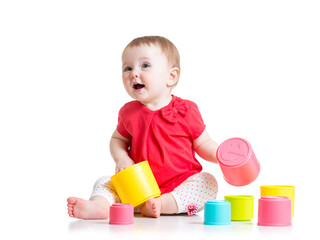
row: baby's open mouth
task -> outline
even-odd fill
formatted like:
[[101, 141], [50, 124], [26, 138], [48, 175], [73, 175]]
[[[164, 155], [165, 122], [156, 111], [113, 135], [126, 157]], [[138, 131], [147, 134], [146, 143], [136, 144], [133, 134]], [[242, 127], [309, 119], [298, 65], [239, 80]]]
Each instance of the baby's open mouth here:
[[145, 86], [146, 85], [137, 83], [133, 85], [133, 88], [137, 90], [145, 87]]

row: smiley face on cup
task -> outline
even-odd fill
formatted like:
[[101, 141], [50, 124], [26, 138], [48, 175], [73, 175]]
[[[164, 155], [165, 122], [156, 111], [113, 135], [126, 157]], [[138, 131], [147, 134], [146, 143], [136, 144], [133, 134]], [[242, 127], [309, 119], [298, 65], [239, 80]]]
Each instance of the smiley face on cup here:
[[218, 162], [223, 174], [226, 181], [230, 184], [234, 186], [244, 186], [249, 184], [255, 180], [259, 174], [260, 170], [260, 165], [255, 155], [249, 142], [244, 139], [240, 138], [231, 138], [221, 143], [217, 150], [217, 156]]

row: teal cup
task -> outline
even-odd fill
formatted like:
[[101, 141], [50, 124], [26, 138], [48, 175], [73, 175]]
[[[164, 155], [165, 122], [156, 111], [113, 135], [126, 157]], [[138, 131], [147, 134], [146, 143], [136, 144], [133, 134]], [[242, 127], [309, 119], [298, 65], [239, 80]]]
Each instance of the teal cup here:
[[231, 206], [230, 202], [223, 200], [211, 200], [213, 201], [208, 201], [205, 203], [204, 212], [204, 224], [207, 225], [227, 225], [231, 224]]

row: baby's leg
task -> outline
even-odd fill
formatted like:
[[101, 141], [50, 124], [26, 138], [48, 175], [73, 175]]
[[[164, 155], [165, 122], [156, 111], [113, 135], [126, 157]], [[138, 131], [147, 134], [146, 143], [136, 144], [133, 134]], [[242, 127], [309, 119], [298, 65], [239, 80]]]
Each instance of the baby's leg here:
[[89, 200], [85, 200], [80, 198], [73, 197], [67, 198], [68, 206], [68, 212], [69, 216], [81, 219], [105, 219], [109, 217], [109, 209], [110, 205], [116, 202], [119, 202], [119, 198], [115, 193], [110, 183], [110, 177], [102, 177], [97, 180], [94, 186], [92, 194]]
[[175, 188], [173, 192], [164, 194], [157, 198], [152, 198], [146, 201], [145, 205], [141, 209], [141, 214], [145, 216], [152, 217], [158, 217], [162, 214], [169, 214], [184, 213], [193, 214], [203, 209], [204, 205], [206, 201], [215, 199], [217, 194], [218, 188], [217, 182], [215, 178], [210, 174], [205, 172], [201, 172], [190, 177], [179, 186]]
[[109, 209], [110, 205], [106, 199], [102, 196], [95, 196], [89, 200], [85, 200], [80, 198], [74, 197], [70, 197], [67, 199], [68, 205], [68, 213], [70, 217], [72, 217], [82, 219], [107, 219], [109, 216]]
[[147, 200], [145, 204], [141, 209], [141, 214], [148, 217], [154, 217], [156, 218], [160, 216], [160, 214], [173, 214], [177, 213], [178, 209], [177, 203], [171, 194], [172, 193], [166, 193], [157, 198], [152, 198]]
[[203, 209], [205, 204], [208, 200], [212, 200], [216, 199], [216, 197], [218, 190], [218, 185], [216, 179], [210, 174], [205, 172], [201, 172], [190, 177], [179, 186], [173, 190], [172, 195], [176, 201], [178, 206], [178, 209], [177, 213], [187, 213], [190, 215], [195, 213]]

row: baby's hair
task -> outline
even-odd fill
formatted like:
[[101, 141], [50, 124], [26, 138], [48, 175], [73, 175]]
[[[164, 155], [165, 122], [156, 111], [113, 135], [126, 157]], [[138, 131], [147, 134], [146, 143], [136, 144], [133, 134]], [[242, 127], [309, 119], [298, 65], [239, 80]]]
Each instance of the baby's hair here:
[[172, 67], [176, 67], [180, 70], [180, 56], [178, 51], [175, 45], [169, 40], [163, 37], [159, 36], [142, 36], [144, 37], [139, 37], [132, 40], [126, 47], [123, 52], [128, 48], [131, 47], [136, 47], [140, 46], [144, 44], [149, 46], [153, 44], [160, 47], [162, 51], [166, 56], [168, 61], [171, 66]]

